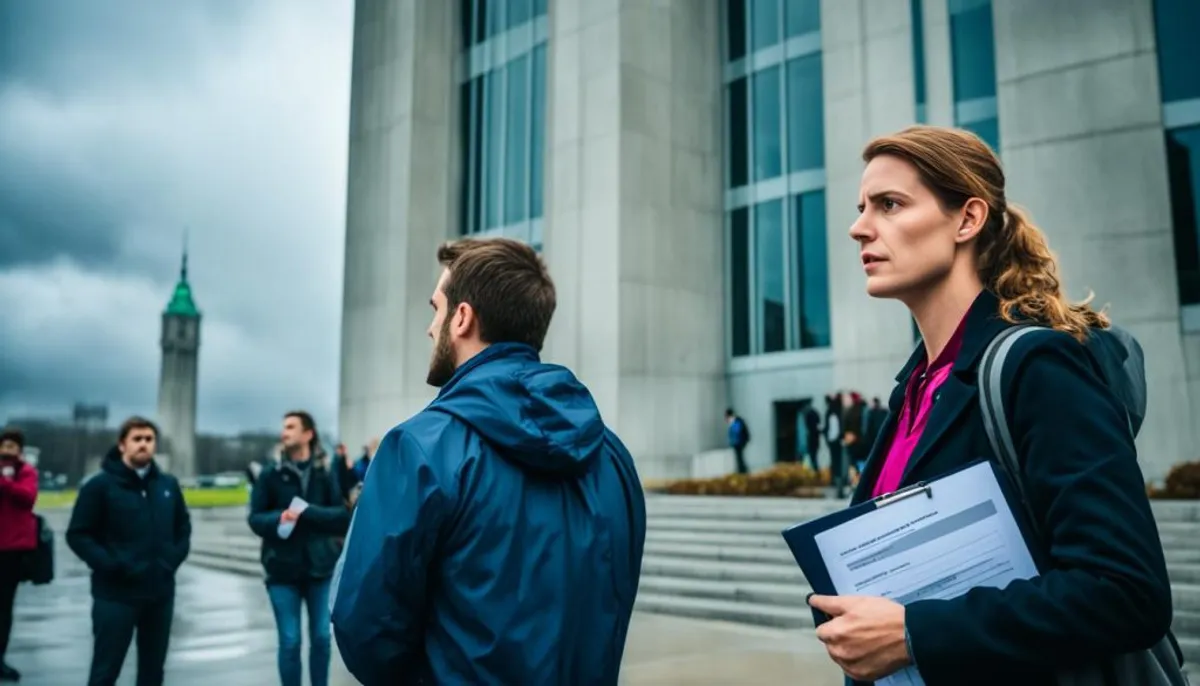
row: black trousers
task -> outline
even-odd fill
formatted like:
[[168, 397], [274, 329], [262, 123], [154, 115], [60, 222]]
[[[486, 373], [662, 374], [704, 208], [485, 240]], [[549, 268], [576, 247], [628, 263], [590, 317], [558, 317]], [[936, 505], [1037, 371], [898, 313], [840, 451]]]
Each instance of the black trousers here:
[[88, 686], [112, 686], [116, 683], [135, 632], [137, 639], [137, 686], [162, 686], [164, 679], [164, 668], [173, 616], [173, 595], [156, 601], [123, 602], [94, 598], [92, 611], [94, 647]]
[[0, 551], [0, 664], [4, 663], [6, 652], [11, 636], [14, 613], [15, 596], [19, 582], [22, 553], [11, 551]]
[[748, 474], [748, 469], [744, 457], [744, 446], [738, 447], [734, 446], [737, 474]]

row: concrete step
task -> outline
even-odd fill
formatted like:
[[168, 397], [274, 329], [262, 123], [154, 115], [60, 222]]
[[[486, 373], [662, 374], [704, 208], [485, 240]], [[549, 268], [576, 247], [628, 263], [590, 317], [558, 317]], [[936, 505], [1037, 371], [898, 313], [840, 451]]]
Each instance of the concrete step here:
[[[732, 512], [740, 513], [759, 512], [785, 516], [796, 514], [802, 517], [842, 509], [849, 505], [849, 500], [805, 498], [742, 496], [708, 496], [670, 495], [651, 493], [646, 496], [647, 513], [662, 514], [676, 512], [699, 517], [720, 518]], [[1200, 523], [1200, 501], [1183, 501], [1153, 500], [1150, 505], [1157, 521], [1164, 522], [1189, 522]]]
[[1200, 612], [1181, 610], [1176, 608], [1173, 614], [1172, 629], [1177, 637], [1184, 636], [1200, 638]]
[[1164, 548], [1164, 554], [1168, 564], [1200, 564], [1200, 548]]
[[733, 533], [712, 533], [696, 531], [686, 531], [660, 530], [649, 528], [646, 535], [646, 542], [673, 543], [682, 543], [700, 545], [752, 548], [775, 548], [787, 551], [787, 546], [781, 535]]
[[796, 519], [755, 519], [745, 518], [701, 519], [678, 516], [648, 518], [647, 526], [650, 531], [688, 531], [706, 533], [744, 534], [775, 537], [782, 542], [781, 531], [797, 523]]
[[1177, 640], [1180, 646], [1181, 651], [1184, 655], [1185, 669], [1193, 679], [1198, 674], [1200, 674], [1200, 638], [1186, 637], [1176, 636]]
[[644, 552], [644, 556], [673, 557], [685, 559], [719, 561], [742, 563], [758, 563], [796, 566], [794, 558], [787, 547], [720, 545], [712, 545], [704, 542], [694, 543], [652, 539], [648, 533]]
[[202, 551], [193, 551], [188, 558], [187, 563], [210, 569], [259, 578], [264, 576], [263, 568], [257, 560], [249, 561], [212, 554]]
[[261, 547], [261, 539], [253, 535], [230, 536], [215, 535], [210, 532], [200, 532], [192, 537], [192, 546], [239, 548], [251, 548], [256, 550]]
[[797, 609], [806, 609], [806, 596], [812, 591], [805, 582], [770, 583], [717, 580], [680, 577], [650, 576], [641, 578], [638, 591], [659, 595], [705, 598], [735, 602], [745, 602]]
[[806, 583], [800, 569], [794, 564], [756, 563], [742, 563], [723, 561], [710, 561], [664, 556], [644, 556], [642, 567], [642, 579], [652, 576], [700, 579], [725, 582], [761, 582], [795, 584]]
[[1176, 611], [1189, 612], [1200, 612], [1200, 585], [1185, 583], [1172, 583], [1172, 592], [1173, 606]]
[[638, 611], [700, 619], [729, 621], [761, 626], [784, 628], [811, 628], [814, 624], [810, 610], [805, 606], [801, 608], [744, 602], [733, 602], [707, 598], [673, 596], [644, 591], [639, 591], [635, 607]]

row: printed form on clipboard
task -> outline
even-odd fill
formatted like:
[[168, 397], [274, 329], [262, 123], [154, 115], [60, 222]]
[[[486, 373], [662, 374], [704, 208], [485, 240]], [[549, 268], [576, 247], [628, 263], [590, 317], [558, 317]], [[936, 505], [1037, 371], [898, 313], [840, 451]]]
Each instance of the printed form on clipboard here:
[[[1014, 580], [1037, 577], [1037, 568], [1001, 484], [1001, 475], [991, 462], [979, 462], [931, 482], [919, 484], [836, 513], [784, 530], [784, 537], [815, 592], [823, 594], [883, 596], [905, 605], [918, 600], [953, 598], [981, 586], [1002, 588]], [[912, 667], [875, 682], [879, 686], [924, 685], [916, 668]]]

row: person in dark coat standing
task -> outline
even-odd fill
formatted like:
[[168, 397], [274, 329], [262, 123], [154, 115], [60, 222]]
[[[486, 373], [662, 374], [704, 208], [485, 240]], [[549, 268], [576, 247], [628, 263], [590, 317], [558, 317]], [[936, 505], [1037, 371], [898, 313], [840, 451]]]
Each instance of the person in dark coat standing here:
[[1045, 561], [1037, 578], [1014, 581], [1003, 588], [979, 587], [951, 599], [922, 599], [903, 606], [887, 598], [859, 596], [812, 596], [810, 605], [833, 618], [817, 627], [817, 636], [854, 684], [866, 684], [913, 665], [928, 686], [1051, 686], [1059, 669], [1098, 663], [1108, 657], [1150, 648], [1170, 634], [1172, 596], [1162, 549], [1123, 405], [1103, 380], [1100, 363], [1086, 342], [1105, 335], [1108, 319], [1084, 303], [1071, 303], [1063, 295], [1045, 236], [1005, 197], [1005, 179], [997, 157], [975, 134], [954, 128], [915, 127], [868, 143], [859, 201], [861, 213], [849, 233], [860, 245], [868, 294], [903, 301], [918, 323], [923, 341], [897, 376], [887, 419], [852, 500], [856, 503], [943, 475], [992, 454], [980, 406], [976, 376], [982, 355], [994, 337], [1019, 321], [1035, 322], [1054, 330], [1026, 336], [1013, 349], [1002, 380], [1008, 424], [1018, 453], [1023, 482], [1046, 545], [1033, 545], [1034, 558]]
[[310, 682], [314, 686], [327, 686], [331, 656], [331, 640], [329, 610], [330, 581], [340, 552], [340, 540], [348, 529], [351, 515], [334, 467], [321, 446], [315, 422], [309, 412], [293, 411], [285, 415], [281, 435], [283, 453], [278, 464], [269, 466], [261, 473], [252, 490], [248, 522], [252, 531], [262, 538], [261, 559], [266, 575], [266, 588], [273, 609], [278, 635], [277, 665], [282, 686], [300, 686], [302, 678], [302, 605], [307, 609], [310, 642], [309, 653]]
[[117, 443], [102, 460], [101, 471], [86, 481], [79, 491], [66, 534], [67, 545], [91, 569], [92, 613], [94, 644], [88, 686], [111, 686], [118, 679], [128, 648], [137, 634], [137, 686], [160, 686], [164, 680], [164, 667], [173, 617], [176, 571], [189, 554], [191, 529], [190, 515], [177, 480], [159, 469], [154, 459], [159, 431], [151, 421], [141, 417], [131, 417], [120, 426]]
[[23, 460], [24, 436], [22, 432], [12, 427], [0, 432], [0, 681], [19, 681], [21, 674], [4, 660], [11, 634], [15, 597], [25, 559], [37, 546], [37, 522], [33, 512], [38, 492], [38, 475], [36, 469]]

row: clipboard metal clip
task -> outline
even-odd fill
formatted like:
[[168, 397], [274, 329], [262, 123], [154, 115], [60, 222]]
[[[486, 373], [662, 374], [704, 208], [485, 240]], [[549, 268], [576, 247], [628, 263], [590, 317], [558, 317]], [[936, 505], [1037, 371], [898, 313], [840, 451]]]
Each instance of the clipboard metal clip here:
[[874, 500], [876, 508], [881, 508], [912, 496], [924, 493], [928, 498], [932, 498], [932, 489], [931, 485], [923, 482], [920, 482], [896, 491], [879, 497]]

